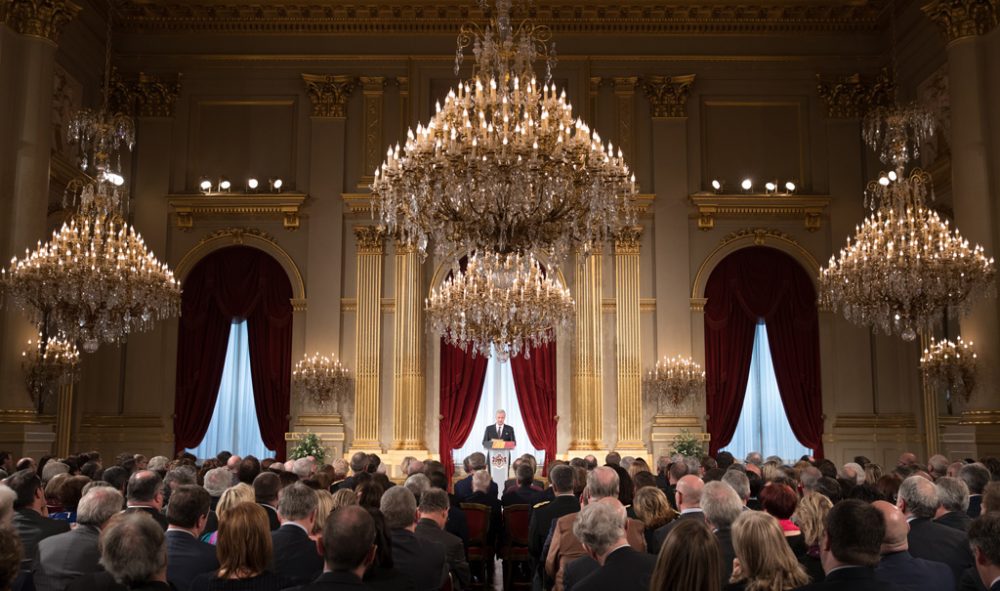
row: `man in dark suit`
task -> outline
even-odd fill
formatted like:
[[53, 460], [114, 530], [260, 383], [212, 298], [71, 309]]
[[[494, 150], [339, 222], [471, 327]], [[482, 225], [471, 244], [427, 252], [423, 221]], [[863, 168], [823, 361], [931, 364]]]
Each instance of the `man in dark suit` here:
[[376, 526], [373, 518], [366, 510], [358, 506], [346, 506], [330, 513], [324, 526], [322, 543], [324, 558], [324, 572], [313, 582], [300, 588], [299, 591], [342, 591], [359, 590], [367, 587], [361, 582], [367, 568], [373, 561], [376, 554], [375, 540], [376, 536]]
[[100, 552], [98, 541], [101, 529], [114, 516], [120, 513], [124, 498], [117, 490], [108, 486], [94, 487], [81, 499], [77, 509], [77, 526], [70, 531], [43, 539], [38, 544], [38, 561], [35, 567], [33, 579], [35, 588], [39, 591], [63, 591], [75, 579], [84, 575], [102, 570], [99, 564]]
[[975, 518], [979, 516], [981, 511], [982, 497], [986, 486], [991, 480], [992, 476], [988, 468], [979, 462], [962, 466], [959, 471], [958, 477], [965, 482], [969, 491], [969, 504], [967, 512], [970, 518]]
[[367, 468], [369, 459], [368, 454], [361, 452], [357, 452], [351, 456], [350, 465], [352, 475], [344, 479], [339, 488], [345, 488], [353, 490], [356, 486], [356, 475], [367, 471]]
[[273, 572], [290, 580], [293, 585], [304, 585], [314, 580], [321, 574], [323, 567], [323, 558], [318, 554], [315, 542], [309, 537], [314, 525], [317, 506], [317, 497], [314, 491], [305, 485], [297, 482], [285, 488], [278, 504], [278, 513], [283, 525], [272, 532], [273, 552]]
[[825, 581], [800, 587], [800, 591], [902, 591], [902, 587], [877, 579], [874, 567], [879, 562], [881, 546], [885, 531], [884, 519], [878, 510], [861, 500], [849, 499], [836, 504], [828, 514], [824, 536], [820, 544], [820, 556], [826, 576]]
[[965, 482], [957, 478], [942, 476], [935, 481], [935, 485], [938, 494], [940, 505], [936, 513], [935, 522], [961, 531], [966, 532], [971, 524], [972, 520], [967, 513], [969, 502], [969, 491]]
[[940, 504], [935, 485], [921, 476], [910, 476], [901, 484], [897, 499], [897, 505], [907, 518], [910, 526], [908, 541], [910, 554], [917, 558], [943, 562], [951, 568], [956, 582], [960, 579], [964, 571], [973, 565], [973, 559], [965, 533], [932, 521]]
[[21, 541], [23, 562], [24, 566], [29, 567], [35, 555], [40, 541], [49, 537], [69, 531], [70, 527], [68, 522], [48, 519], [46, 501], [40, 479], [35, 471], [26, 469], [14, 473], [5, 482], [17, 495], [13, 504], [14, 511], [13, 524]]
[[543, 491], [539, 488], [534, 486], [533, 482], [534, 478], [534, 471], [529, 463], [523, 462], [518, 465], [516, 472], [517, 480], [517, 486], [511, 488], [505, 491], [501, 500], [502, 506], [506, 507], [512, 505], [525, 504], [533, 507], [539, 501]]
[[441, 543], [445, 548], [448, 567], [453, 577], [456, 588], [462, 589], [468, 588], [471, 581], [471, 571], [465, 555], [465, 548], [460, 538], [444, 530], [450, 508], [450, 504], [447, 493], [443, 490], [435, 488], [430, 488], [421, 495], [418, 510], [419, 519], [414, 532], [417, 538]]
[[174, 591], [167, 581], [167, 556], [164, 532], [146, 511], [119, 514], [109, 521], [101, 535], [102, 552], [101, 563], [105, 570], [80, 577], [70, 584], [67, 591]]
[[502, 409], [496, 411], [496, 423], [487, 426], [484, 434], [483, 441], [484, 448], [489, 446], [492, 441], [498, 439], [508, 442], [516, 442], [513, 428], [505, 423], [506, 413]]
[[658, 547], [655, 549], [657, 553], [672, 529], [679, 521], [686, 519], [704, 519], [704, 514], [700, 505], [704, 484], [700, 478], [694, 475], [689, 474], [680, 478], [677, 483], [675, 493], [676, 506], [680, 513], [680, 517], [670, 522], [656, 530], [655, 537]]
[[1000, 591], [1000, 514], [994, 513], [986, 513], [976, 519], [970, 527], [968, 535], [969, 542], [974, 551], [976, 568], [983, 584], [990, 591]]
[[179, 591], [187, 591], [196, 577], [201, 574], [217, 570], [219, 566], [214, 545], [200, 541], [199, 537], [202, 533], [206, 524], [211, 502], [210, 494], [202, 487], [195, 485], [182, 485], [173, 492], [167, 510], [168, 529], [166, 533], [168, 560], [167, 579]]
[[553, 520], [580, 510], [579, 502], [573, 493], [573, 481], [574, 477], [573, 468], [565, 465], [555, 466], [548, 475], [556, 498], [543, 506], [535, 506], [529, 522], [529, 554], [540, 563], [545, 562], [541, 552]]
[[162, 514], [164, 496], [162, 478], [155, 472], [147, 470], [142, 470], [134, 473], [128, 480], [126, 498], [127, 504], [126, 513], [143, 512], [149, 514], [165, 531], [168, 525], [166, 517]]
[[415, 496], [404, 487], [393, 487], [384, 493], [381, 499], [380, 508], [391, 535], [391, 549], [394, 568], [411, 579], [414, 583], [416, 591], [438, 591], [448, 576], [448, 568], [445, 546], [436, 541], [417, 537], [415, 533], [417, 517]]
[[[474, 473], [478, 471], [486, 470], [486, 457], [484, 453], [480, 452], [475, 452], [463, 461], [463, 466], [468, 476], [454, 484], [454, 494], [458, 502], [468, 502], [467, 498], [473, 494], [472, 482]], [[497, 483], [491, 481], [488, 492], [496, 499], [499, 495], [499, 491]]]
[[255, 502], [263, 507], [267, 513], [271, 531], [277, 530], [280, 526], [280, 522], [277, 510], [278, 494], [281, 489], [281, 485], [280, 478], [275, 474], [271, 472], [262, 472], [253, 480], [253, 485], [255, 496]]
[[885, 521], [885, 533], [881, 548], [882, 557], [875, 571], [878, 579], [897, 584], [910, 591], [932, 591], [954, 588], [955, 583], [951, 570], [943, 563], [914, 558], [909, 552], [907, 539], [909, 528], [904, 515], [897, 507], [884, 501], [877, 501], [872, 505], [882, 514]]
[[[721, 580], [724, 588], [732, 575], [733, 561], [736, 557], [732, 541], [731, 524], [742, 514], [744, 507], [739, 495], [730, 485], [720, 481], [714, 481], [705, 484], [701, 498], [701, 505], [706, 522], [716, 538], [721, 554]], [[650, 554], [658, 554], [658, 548], [655, 553], [650, 550]]]
[[482, 470], [473, 473], [473, 493], [462, 502], [484, 505], [490, 508], [491, 516], [488, 537], [488, 543], [496, 548], [496, 541], [502, 529], [502, 510], [500, 502], [495, 493], [495, 485], [488, 471]]
[[588, 505], [580, 511], [573, 525], [573, 533], [582, 543], [589, 558], [599, 566], [590, 573], [577, 581], [575, 566], [579, 563], [587, 564], [584, 558], [567, 565], [564, 587], [568, 591], [602, 591], [609, 589], [627, 591], [648, 589], [656, 558], [645, 552], [637, 551], [630, 546], [625, 532], [627, 519], [625, 508], [616, 498], [605, 498]]

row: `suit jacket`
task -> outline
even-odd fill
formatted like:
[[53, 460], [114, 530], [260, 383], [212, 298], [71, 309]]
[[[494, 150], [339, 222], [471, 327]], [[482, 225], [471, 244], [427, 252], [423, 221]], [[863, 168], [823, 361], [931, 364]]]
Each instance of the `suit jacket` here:
[[64, 591], [71, 581], [85, 574], [100, 571], [100, 550], [98, 544], [99, 528], [91, 525], [78, 525], [75, 529], [43, 539], [38, 544], [38, 561], [35, 565], [34, 584], [37, 591]]
[[645, 552], [638, 552], [629, 547], [622, 547], [612, 552], [605, 558], [605, 564], [573, 586], [574, 591], [603, 591], [609, 589], [637, 590], [649, 588], [650, 579], [656, 563], [656, 558]]
[[[470, 475], [454, 484], [454, 495], [457, 502], [473, 502], [466, 500], [473, 494], [472, 487], [472, 475]], [[499, 498], [499, 490], [496, 482], [491, 482], [488, 493], [493, 498]]]
[[542, 554], [543, 546], [553, 520], [580, 510], [580, 503], [574, 495], [557, 496], [552, 502], [541, 507], [535, 508], [532, 512], [529, 523], [529, 554], [539, 561], [545, 560]]
[[351, 572], [328, 571], [323, 573], [314, 581], [310, 584], [294, 588], [294, 591], [345, 591], [368, 588], [361, 580]]
[[[988, 591], [986, 588], [976, 568], [972, 567], [964, 572], [962, 577], [957, 586], [957, 591]], [[989, 591], [996, 591], [995, 589]]]
[[464, 513], [459, 506], [456, 497], [453, 495], [449, 494], [450, 505], [447, 519], [445, 527], [445, 531], [460, 538], [462, 541], [463, 545], [467, 546], [469, 536], [467, 519]]
[[[555, 591], [563, 591], [563, 578], [566, 566], [576, 559], [586, 555], [582, 544], [571, 530], [579, 513], [571, 513], [559, 518], [556, 523], [545, 564], [547, 574], [555, 578]], [[644, 536], [644, 527], [641, 521], [633, 519], [628, 519], [626, 530], [626, 537], [631, 547], [640, 552], [646, 552], [646, 546]]]
[[727, 584], [732, 574], [733, 565], [733, 561], [736, 557], [732, 541], [732, 533], [729, 527], [720, 528], [714, 532], [715, 537], [719, 547], [721, 558], [721, 579], [723, 588]]
[[824, 581], [810, 584], [801, 587], [796, 591], [904, 591], [898, 585], [878, 579], [873, 568], [868, 567], [849, 567], [829, 572]]
[[941, 517], [934, 520], [935, 522], [958, 530], [962, 532], [967, 532], [973, 520], [965, 513], [954, 511], [943, 514]]
[[[28, 508], [23, 508], [15, 511], [13, 518], [13, 525], [19, 536], [22, 547], [22, 556], [25, 561], [30, 561], [35, 557], [40, 541], [49, 537], [70, 531], [70, 526], [68, 522], [49, 519], [43, 516], [38, 512]], [[25, 566], [30, 567], [30, 563]]]
[[501, 504], [505, 507], [511, 505], [522, 504], [526, 504], [532, 507], [539, 502], [543, 491], [533, 486], [517, 486], [506, 491], [501, 500]]
[[490, 529], [488, 536], [488, 542], [493, 545], [503, 529], [502, 518], [502, 511], [500, 503], [496, 496], [490, 493], [476, 492], [469, 496], [464, 502], [485, 505], [491, 508]]
[[677, 524], [683, 520], [688, 519], [696, 519], [704, 522], [704, 513], [699, 510], [687, 513], [683, 513], [676, 519], [662, 526], [656, 530], [656, 537], [661, 548], [668, 535]]
[[573, 591], [579, 583], [601, 568], [601, 565], [595, 560], [589, 556], [582, 556], [567, 564], [564, 570], [562, 583], [564, 591]]
[[968, 516], [973, 519], [979, 516], [981, 512], [982, 498], [982, 494], [974, 494], [969, 496], [969, 506], [967, 512]]
[[152, 507], [142, 506], [133, 506], [125, 508], [124, 513], [144, 512], [150, 515], [161, 527], [165, 531], [169, 525], [164, 514], [160, 511]]
[[189, 591], [193, 580], [200, 574], [218, 570], [219, 564], [216, 555], [216, 547], [201, 541], [185, 531], [167, 530], [166, 535], [168, 562], [167, 576], [168, 580], [178, 591]]
[[273, 545], [273, 572], [288, 579], [292, 585], [303, 585], [315, 580], [321, 573], [323, 569], [323, 559], [319, 554], [315, 541], [311, 539], [301, 526], [291, 523], [287, 523], [271, 533]]
[[277, 530], [281, 525], [276, 508], [266, 504], [262, 503], [257, 503], [264, 508], [268, 515], [268, 518], [271, 531]]
[[951, 569], [955, 580], [959, 580], [966, 569], [974, 565], [973, 558], [965, 533], [925, 518], [920, 518], [910, 521], [910, 531], [908, 536], [909, 552], [913, 557], [946, 563]]
[[454, 576], [457, 588], [464, 589], [469, 587], [471, 580], [471, 573], [469, 565], [466, 559], [464, 544], [460, 538], [439, 528], [433, 520], [427, 519], [421, 519], [416, 526], [415, 535], [420, 539], [438, 542], [444, 546], [449, 570]]
[[933, 591], [954, 588], [955, 583], [954, 577], [949, 567], [943, 563], [915, 558], [907, 551], [902, 551], [883, 555], [878, 565], [875, 569], [876, 577], [881, 580], [893, 583], [908, 591]]
[[403, 574], [411, 578], [417, 591], [438, 591], [442, 585], [448, 573], [448, 565], [446, 561], [446, 551], [444, 545], [436, 541], [419, 538], [412, 532], [404, 529], [392, 529], [391, 534], [391, 546], [394, 568]]
[[67, 591], [128, 591], [128, 587], [120, 584], [115, 581], [111, 574], [102, 570], [84, 575], [71, 581], [67, 587]]
[[483, 442], [484, 447], [489, 446], [492, 440], [497, 439], [501, 439], [504, 441], [516, 442], [513, 428], [509, 425], [505, 424], [502, 428], [502, 433], [497, 434], [496, 424], [487, 425], [484, 435]]

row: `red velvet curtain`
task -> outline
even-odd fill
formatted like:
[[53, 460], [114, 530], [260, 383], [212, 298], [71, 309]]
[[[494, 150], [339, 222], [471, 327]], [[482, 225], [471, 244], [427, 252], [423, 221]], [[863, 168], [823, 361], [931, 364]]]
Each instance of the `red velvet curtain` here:
[[284, 435], [288, 425], [291, 368], [292, 290], [284, 269], [269, 255], [257, 249], [237, 246], [219, 250], [200, 261], [185, 280], [178, 337], [178, 353], [174, 425], [176, 450], [194, 447], [202, 440], [211, 420], [223, 371], [230, 327], [234, 319], [247, 319], [250, 359], [256, 409], [263, 442], [281, 458], [285, 455]]
[[768, 247], [753, 247], [740, 250], [726, 257], [713, 271], [706, 286], [705, 326], [708, 429], [712, 437], [709, 451], [713, 455], [731, 441], [740, 417], [751, 364], [755, 326], [761, 318], [766, 324], [775, 373], [784, 408], [793, 432], [800, 442], [813, 449], [817, 457], [823, 457], [823, 430], [818, 318], [815, 290], [809, 276], [795, 260], [783, 252]]
[[488, 359], [481, 355], [473, 356], [471, 352], [448, 344], [442, 338], [441, 344], [440, 395], [440, 406], [439, 449], [449, 483], [454, 472], [454, 464], [451, 458], [451, 451], [466, 441], [473, 428], [484, 385]]
[[544, 451], [543, 474], [547, 474], [547, 464], [555, 458], [556, 450], [556, 348], [555, 341], [545, 345], [532, 349], [529, 359], [520, 354], [510, 360], [516, 394], [526, 432], [533, 447]]

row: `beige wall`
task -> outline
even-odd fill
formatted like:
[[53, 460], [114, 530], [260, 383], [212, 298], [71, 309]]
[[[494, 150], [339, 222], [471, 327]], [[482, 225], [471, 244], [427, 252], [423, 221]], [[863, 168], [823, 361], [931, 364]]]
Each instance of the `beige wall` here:
[[[861, 144], [858, 120], [830, 119], [816, 89], [816, 74], [876, 73], [889, 52], [885, 36], [876, 32], [825, 32], [644, 36], [557, 34], [560, 62], [555, 75], [575, 106], [608, 140], [633, 146], [630, 159], [644, 193], [656, 194], [656, 203], [642, 220], [641, 295], [656, 307], [642, 312], [641, 352], [644, 372], [661, 356], [685, 353], [704, 363], [703, 316], [689, 305], [700, 269], [728, 234], [761, 228], [788, 236], [802, 259], [826, 263], [863, 216], [861, 191], [876, 169]], [[343, 122], [310, 117], [312, 105], [301, 77], [304, 72], [385, 77], [379, 153], [408, 125], [427, 120], [435, 102], [452, 84], [453, 34], [372, 37], [358, 36], [153, 33], [120, 34], [116, 58], [121, 72], [183, 77], [173, 118], [141, 118], [132, 175], [135, 223], [157, 255], [175, 267], [211, 233], [238, 226], [266, 232], [293, 259], [305, 282], [307, 309], [296, 314], [293, 361], [314, 350], [336, 353], [348, 367], [355, 367], [356, 308], [341, 302], [356, 297], [356, 253], [352, 225], [370, 223], [370, 216], [346, 213], [340, 194], [360, 192], [365, 137], [362, 89], [353, 90]], [[922, 450], [921, 387], [917, 369], [918, 347], [893, 337], [875, 337], [830, 312], [821, 313], [820, 328], [827, 455], [838, 462], [860, 453], [891, 465], [902, 449]], [[105, 346], [85, 359], [76, 412], [77, 435], [72, 448], [171, 453], [177, 321], [170, 321], [118, 348]], [[258, 215], [196, 217], [193, 230], [177, 229], [167, 195], [193, 194], [200, 176], [229, 176], [237, 187], [248, 174], [283, 177], [289, 187], [308, 196], [299, 230], [285, 230], [279, 217]], [[724, 178], [733, 190], [744, 175], [759, 180], [795, 178], [804, 194], [830, 197], [818, 232], [807, 231], [801, 217], [719, 218], [711, 231], [701, 231], [687, 196], [707, 189], [711, 178]], [[630, 137], [622, 137], [620, 102], [610, 81], [616, 77], [695, 74], [685, 119], [656, 123], [644, 91], [636, 87]], [[394, 247], [387, 241], [382, 277], [381, 434], [383, 448], [392, 443]], [[943, 45], [932, 26], [907, 12], [903, 76], [905, 94], [943, 63]], [[614, 307], [603, 312], [604, 446], [617, 441]], [[558, 336], [558, 449], [566, 451], [572, 439], [570, 397], [573, 332]], [[438, 453], [439, 373], [436, 338], [425, 337], [426, 441], [430, 453]], [[81, 26], [69, 29], [57, 57], [90, 85], [95, 82], [71, 51], [89, 40], [93, 52], [93, 31]], [[0, 24], [0, 90], [0, 111], [10, 91], [4, 66], [12, 33]], [[607, 248], [604, 261], [604, 299], [614, 301], [614, 259]], [[987, 62], [1000, 64], [1000, 39], [997, 32], [982, 41]], [[23, 397], [10, 383], [0, 396], [3, 408], [23, 408]], [[410, 112], [402, 113], [397, 77], [409, 78]], [[609, 81], [599, 87], [595, 114], [588, 103], [591, 77]], [[425, 291], [440, 261], [429, 256], [422, 275]], [[704, 423], [703, 399], [683, 411]], [[987, 95], [1000, 98], [1000, 82], [990, 77]], [[0, 156], [0, 188], [7, 191], [3, 174], [11, 158]], [[643, 434], [649, 440], [653, 409], [646, 408]], [[353, 436], [352, 412], [345, 415], [348, 446]], [[989, 133], [1000, 146], [1000, 116]], [[992, 151], [991, 167], [1000, 171], [1000, 151]], [[572, 264], [562, 270], [571, 286], [575, 279]], [[995, 395], [980, 408], [999, 408]], [[994, 192], [1000, 192], [1000, 174], [993, 174]], [[6, 243], [7, 226], [0, 224], [0, 242]], [[305, 410], [293, 399], [293, 416]]]

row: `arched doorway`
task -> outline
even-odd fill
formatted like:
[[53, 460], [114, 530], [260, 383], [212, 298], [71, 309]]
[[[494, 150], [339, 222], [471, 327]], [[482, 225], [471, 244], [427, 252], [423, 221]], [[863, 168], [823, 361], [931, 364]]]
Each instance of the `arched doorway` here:
[[812, 279], [795, 259], [778, 249], [762, 246], [754, 246], [732, 252], [718, 263], [707, 280], [705, 290], [706, 403], [708, 431], [711, 435], [710, 451], [713, 455], [730, 444], [740, 424], [748, 394], [752, 366], [768, 353], [773, 369], [774, 388], [795, 439], [819, 457], [823, 455], [822, 434], [823, 430], [817, 299]]
[[[215, 414], [228, 356], [232, 355], [231, 338], [245, 330], [248, 372], [252, 388], [253, 407], [262, 443], [280, 459], [285, 455], [284, 434], [287, 430], [290, 399], [292, 323], [292, 285], [284, 268], [277, 260], [262, 250], [246, 246], [230, 246], [215, 250], [197, 262], [185, 279], [179, 326], [174, 430], [176, 450], [196, 447], [202, 442]], [[244, 322], [245, 326], [238, 329], [234, 326]]]

